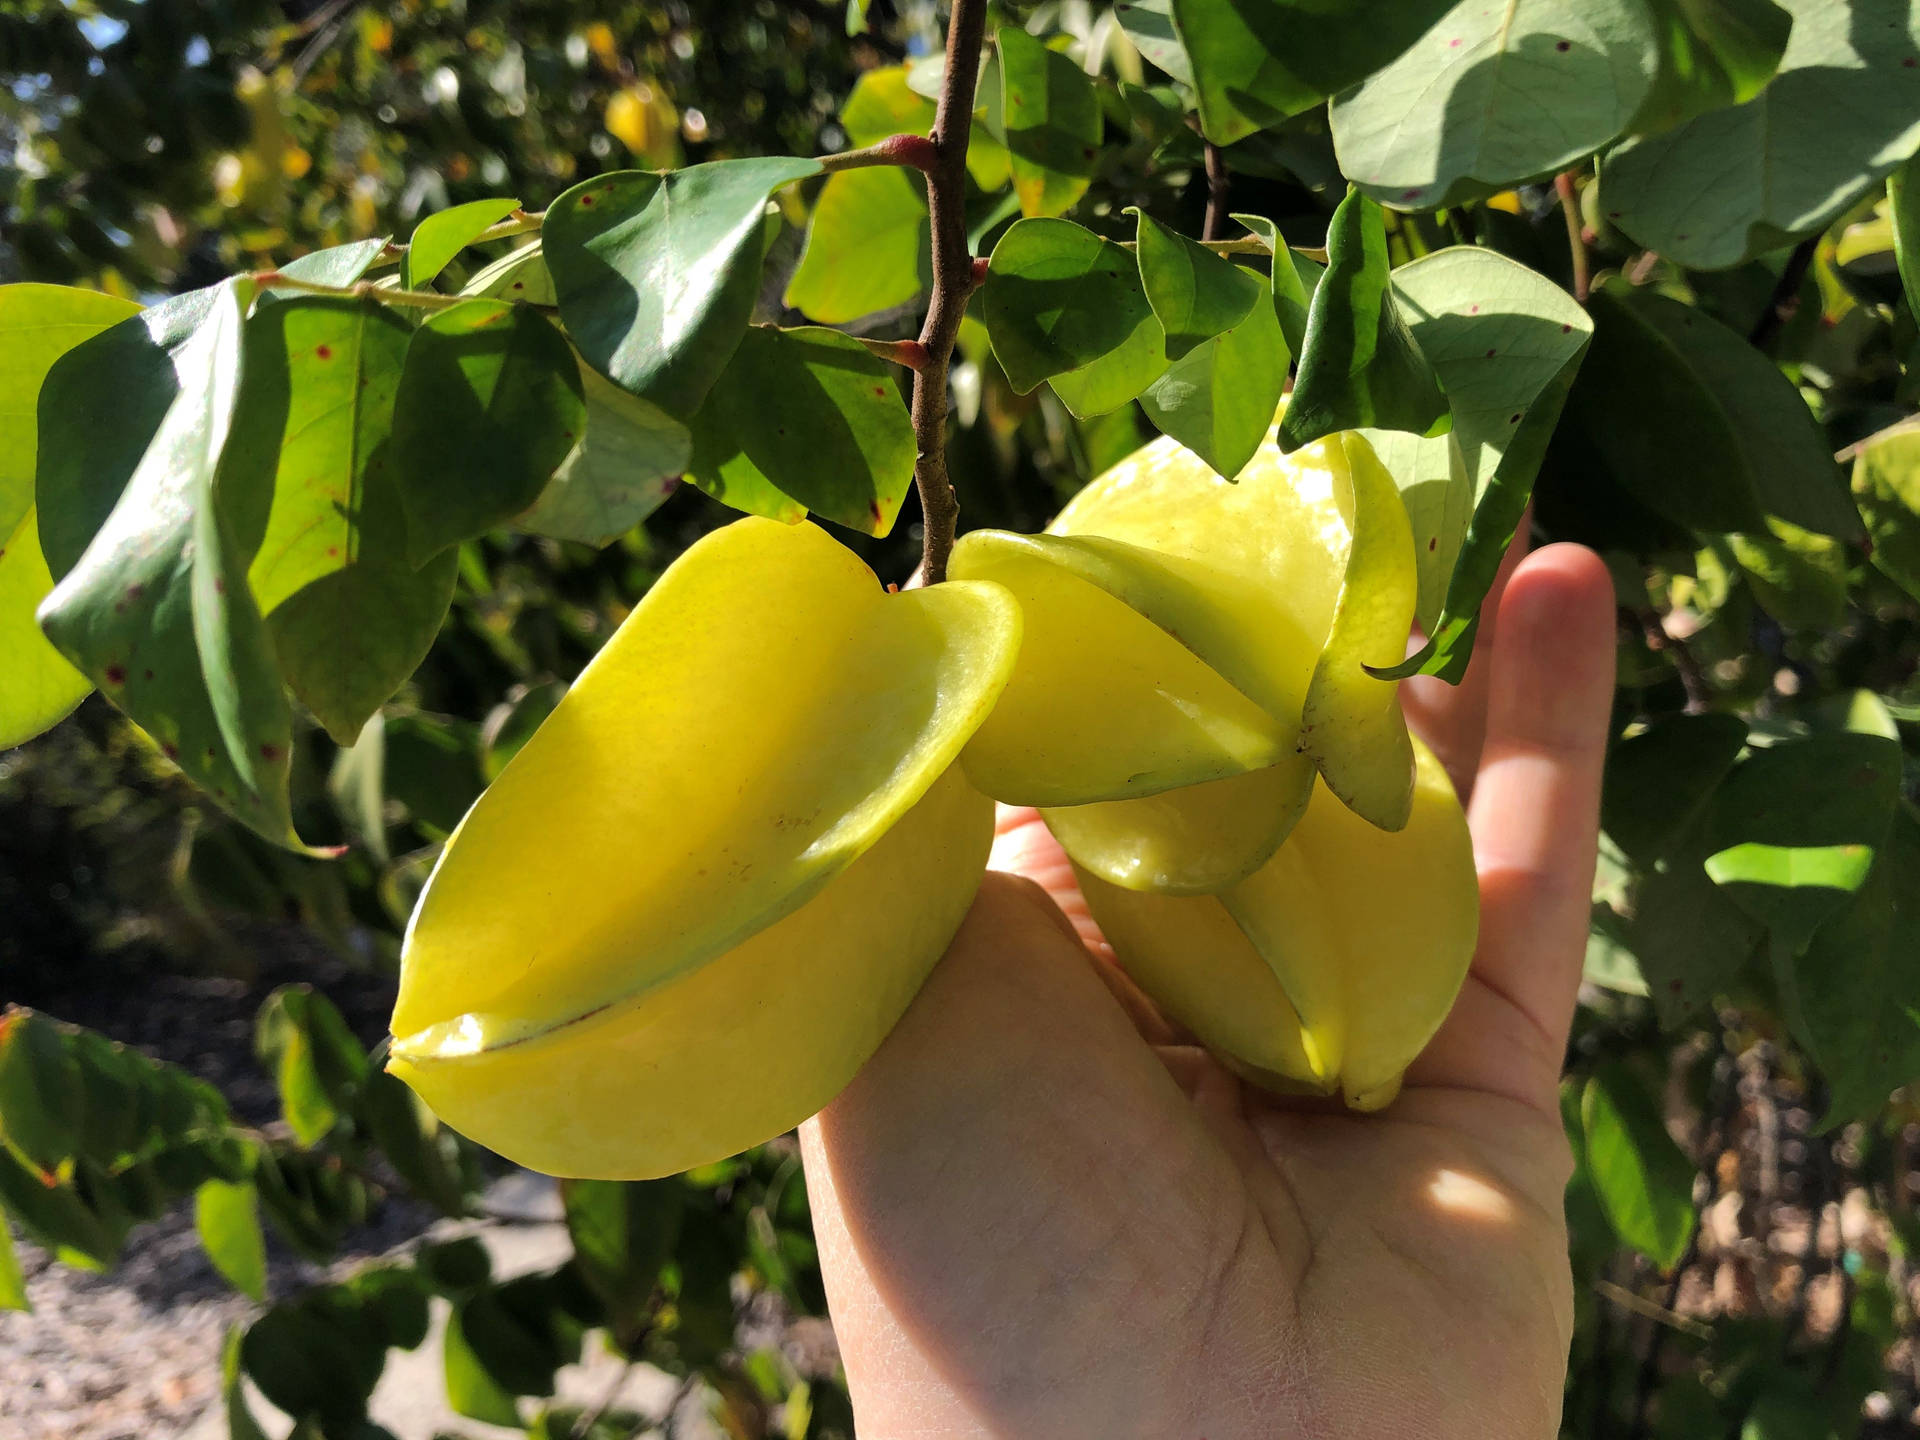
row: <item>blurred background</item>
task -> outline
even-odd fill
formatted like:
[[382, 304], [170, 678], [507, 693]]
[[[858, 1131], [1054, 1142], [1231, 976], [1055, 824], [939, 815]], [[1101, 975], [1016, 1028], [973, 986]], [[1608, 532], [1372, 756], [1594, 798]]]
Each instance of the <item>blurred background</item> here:
[[[840, 148], [838, 108], [862, 72], [929, 54], [944, 18], [926, 0], [877, 0], [852, 24], [845, 5], [765, 0], [454, 0], [6, 0], [0, 7], [0, 280], [86, 285], [145, 301], [353, 238], [407, 234], [422, 216], [469, 199], [511, 195], [532, 211], [595, 171]], [[352, 845], [343, 861], [312, 862], [266, 846], [212, 808], [96, 695], [49, 735], [0, 756], [0, 997], [123, 1040], [218, 1087], [238, 1123], [286, 1127], [283, 1027], [332, 1033], [309, 1013], [308, 986], [364, 1047], [384, 1034], [400, 929], [441, 840], [674, 555], [733, 514], [687, 487], [604, 551], [516, 534], [467, 545], [450, 623], [412, 684], [346, 753], [311, 731], [296, 758], [296, 821], [302, 836]], [[1758, 1439], [1920, 1435], [1920, 1338], [1911, 1270], [1920, 1114], [1902, 1097], [1876, 1122], [1815, 1136], [1823, 1098], [1761, 1006], [1661, 1031], [1628, 954], [1598, 935], [1572, 1063], [1577, 1074], [1625, 1061], [1661, 1082], [1633, 1158], [1651, 1195], [1699, 1217], [1664, 1270], [1584, 1193], [1571, 1206], [1581, 1308], [1567, 1434]], [[381, 1380], [373, 1416], [403, 1440], [442, 1434], [576, 1434], [848, 1434], [793, 1147], [783, 1142], [689, 1180], [626, 1330], [603, 1309], [532, 1339], [480, 1344], [475, 1285], [436, 1279], [509, 1407], [481, 1420], [446, 1408], [437, 1346]], [[1770, 574], [1689, 541], [1602, 476], [1563, 438], [1540, 483], [1539, 526], [1604, 548], [1620, 582], [1620, 716], [1680, 710], [1704, 693], [1762, 725], [1800, 715], [1800, 697], [1895, 696], [1884, 723], [1913, 731], [1920, 615], [1892, 585], [1817, 570]], [[224, 1436], [222, 1350], [228, 1329], [262, 1312], [212, 1273], [176, 1205], [95, 1274], [20, 1244], [33, 1313], [0, 1313], [0, 1434], [10, 1437]], [[307, 1243], [273, 1232], [261, 1292], [284, 1308], [400, 1254], [415, 1268], [469, 1263], [479, 1239], [495, 1280], [568, 1274], [592, 1205], [612, 1204], [641, 1237], [655, 1200], [560, 1194], [442, 1136], [434, 1184], [378, 1161], [287, 1202], [315, 1222]], [[1710, 275], [1646, 276], [1769, 346], [1819, 402], [1837, 449], [1910, 411], [1898, 363], [1916, 334], [1870, 203], [1837, 224], [1795, 276], [1777, 258]], [[952, 461], [967, 526], [1037, 529], [1078, 486], [1152, 434], [1133, 409], [1079, 423], [1044, 389], [1018, 397], [971, 333], [958, 364]], [[1318, 245], [1340, 186], [1323, 120], [1312, 116], [1236, 151], [1234, 206], [1278, 218], [1294, 245]], [[1181, 132], [1110, 147], [1085, 212], [1098, 218], [1136, 203], [1196, 234], [1207, 197], [1197, 139]], [[1551, 274], [1566, 270], [1565, 224], [1550, 185], [1507, 194], [1482, 211], [1483, 239]], [[1105, 6], [1066, 0], [1037, 10], [1112, 67], [1140, 66]], [[920, 549], [912, 502], [888, 540], [842, 535], [889, 580], [905, 580]], [[804, 211], [796, 206], [773, 251], [765, 304], [772, 315], [800, 251]], [[1588, 216], [1596, 263], [1628, 264], [1633, 248]], [[544, 1348], [530, 1378], [500, 1374], [513, 1343]], [[911, 307], [862, 322], [881, 337], [917, 331]], [[693, 1275], [715, 1276], [699, 1321]]]

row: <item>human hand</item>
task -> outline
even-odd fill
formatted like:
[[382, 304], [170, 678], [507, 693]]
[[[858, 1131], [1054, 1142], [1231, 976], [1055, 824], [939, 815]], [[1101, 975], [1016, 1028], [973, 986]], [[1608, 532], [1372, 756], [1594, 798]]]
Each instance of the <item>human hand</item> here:
[[969, 917], [913, 1006], [852, 1086], [802, 1133], [826, 1285], [863, 1440], [972, 1436], [1227, 1439], [1237, 1436], [1545, 1440], [1556, 1432], [1573, 1313], [1561, 1199], [1570, 1164], [1556, 1096], [1585, 938], [1613, 663], [1612, 589], [1603, 565], [1580, 547], [1555, 546], [1504, 566], [1466, 683], [1407, 682], [1404, 706], [1467, 802], [1483, 896], [1479, 948], [1460, 1000], [1389, 1109], [1366, 1116], [1248, 1088], [1160, 1018], [1111, 962], [1060, 851], [1032, 811], [1003, 811], [995, 868]]

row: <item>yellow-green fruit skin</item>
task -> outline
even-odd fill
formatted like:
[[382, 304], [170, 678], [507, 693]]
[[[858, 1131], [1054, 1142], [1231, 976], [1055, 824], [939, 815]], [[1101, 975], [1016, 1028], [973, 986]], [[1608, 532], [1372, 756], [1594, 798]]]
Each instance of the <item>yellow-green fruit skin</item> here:
[[658, 1176], [712, 1161], [780, 1133], [833, 1098], [890, 1029], [967, 909], [991, 843], [991, 803], [966, 782], [957, 757], [1004, 687], [1020, 644], [1020, 607], [996, 584], [956, 583], [890, 596], [858, 559], [815, 527], [747, 518], [699, 541], [669, 569], [456, 829], [416, 909], [403, 949], [389, 1065], [455, 1127], [514, 1160], [555, 1174], [610, 1178]]
[[1415, 744], [1416, 778], [1408, 822], [1398, 831], [1383, 831], [1344, 806], [1321, 782], [1289, 838], [1263, 867], [1217, 895], [1183, 897], [1122, 889], [1080, 870], [1088, 906], [1126, 969], [1153, 999], [1240, 1074], [1277, 1090], [1337, 1092], [1354, 1108], [1377, 1109], [1397, 1095], [1402, 1075], [1444, 1021], [1469, 970], [1478, 932], [1478, 890], [1470, 836], [1445, 771], [1425, 747]]
[[449, 1124], [517, 1163], [549, 1174], [612, 1179], [651, 1179], [724, 1158], [790, 1129], [832, 1101], [890, 1032], [960, 924], [980, 883], [993, 833], [993, 806], [953, 766], [889, 833], [803, 907], [709, 963], [610, 1008], [528, 1040], [468, 1056], [412, 1059], [397, 1055], [389, 1064]]

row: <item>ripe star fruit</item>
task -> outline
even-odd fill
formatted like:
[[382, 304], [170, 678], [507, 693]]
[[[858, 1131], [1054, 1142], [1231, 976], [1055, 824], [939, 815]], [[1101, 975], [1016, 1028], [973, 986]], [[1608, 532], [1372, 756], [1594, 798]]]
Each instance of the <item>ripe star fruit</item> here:
[[814, 526], [745, 518], [701, 540], [672, 565], [457, 828], [418, 903], [404, 945], [389, 1064], [449, 1124], [519, 1163], [562, 1176], [652, 1178], [723, 1158], [789, 1129], [839, 1093], [896, 1022], [971, 905], [992, 839], [992, 807], [955, 762], [1011, 675], [1022, 623], [1018, 604], [997, 585], [959, 582], [889, 596], [857, 558]]
[[1115, 886], [1175, 894], [1212, 893], [1247, 877], [1273, 854], [1306, 808], [1317, 772], [1336, 796], [1373, 824], [1391, 830], [1407, 823], [1413, 794], [1414, 758], [1394, 685], [1365, 671], [1403, 658], [1418, 588], [1411, 526], [1393, 481], [1362, 436], [1347, 432], [1282, 455], [1273, 432], [1234, 484], [1166, 436], [1088, 484], [1041, 537], [974, 531], [955, 547], [951, 574], [997, 581], [1021, 599], [1027, 622], [1019, 664], [1002, 700], [963, 756], [973, 783], [1003, 802], [1037, 804], [1075, 862]]
[[1478, 931], [1478, 892], [1471, 844], [1464, 817], [1444, 770], [1425, 747], [1415, 742], [1416, 772], [1407, 822], [1398, 832], [1383, 831], [1342, 804], [1322, 781], [1284, 844], [1254, 873], [1216, 895], [1186, 897], [1127, 890], [1078, 869], [1088, 906], [1127, 971], [1150, 997], [1235, 1071], [1272, 1089], [1340, 1094], [1355, 1109], [1380, 1109], [1397, 1095], [1404, 1070], [1428, 1043], [1451, 1007], [1470, 965]]

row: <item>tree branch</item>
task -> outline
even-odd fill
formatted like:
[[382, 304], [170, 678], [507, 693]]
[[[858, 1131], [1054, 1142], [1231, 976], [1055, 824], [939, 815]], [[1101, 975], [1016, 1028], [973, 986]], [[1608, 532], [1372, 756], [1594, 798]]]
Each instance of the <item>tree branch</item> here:
[[987, 9], [985, 0], [952, 0], [946, 58], [931, 140], [933, 152], [925, 168], [932, 239], [932, 286], [930, 304], [920, 338], [927, 360], [914, 374], [911, 413], [917, 448], [915, 477], [923, 514], [924, 540], [920, 579], [929, 585], [943, 580], [956, 534], [959, 506], [947, 469], [946, 448], [949, 364], [967, 302], [976, 282], [968, 241], [965, 208], [966, 159]]
[[1799, 294], [1812, 263], [1819, 236], [1812, 236], [1803, 241], [1791, 252], [1766, 306], [1749, 335], [1749, 343], [1762, 350], [1768, 349], [1789, 320], [1793, 318], [1799, 307]]
[[1208, 184], [1208, 197], [1202, 239], [1209, 241], [1220, 239], [1227, 220], [1231, 178], [1220, 148], [1210, 141], [1204, 141], [1205, 172]]

